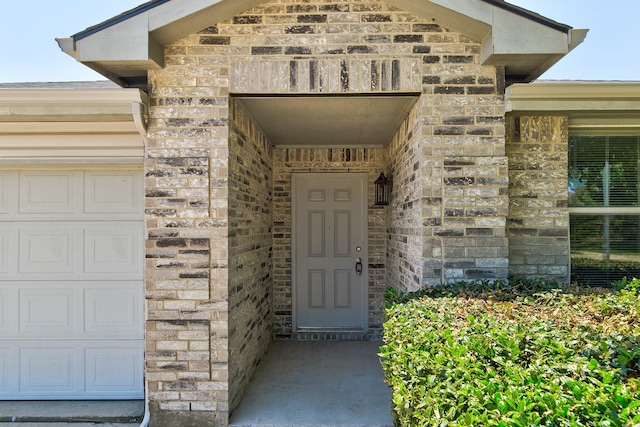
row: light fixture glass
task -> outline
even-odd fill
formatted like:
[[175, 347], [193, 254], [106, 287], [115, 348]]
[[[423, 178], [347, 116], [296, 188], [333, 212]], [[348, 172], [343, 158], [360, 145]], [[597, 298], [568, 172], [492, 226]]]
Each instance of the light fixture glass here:
[[389, 204], [391, 188], [391, 180], [385, 177], [384, 173], [381, 173], [374, 183], [375, 185], [375, 205], [387, 205]]

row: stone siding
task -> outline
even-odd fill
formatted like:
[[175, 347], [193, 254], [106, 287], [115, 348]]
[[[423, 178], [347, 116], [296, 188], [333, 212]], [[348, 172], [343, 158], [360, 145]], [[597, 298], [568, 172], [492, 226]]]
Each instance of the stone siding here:
[[[145, 279], [147, 306], [145, 373], [148, 389], [153, 426], [202, 425], [205, 418], [208, 424], [226, 425], [229, 411], [228, 288], [228, 205], [229, 193], [228, 66], [221, 62], [197, 69], [191, 60], [181, 66], [170, 66], [160, 72], [151, 72], [149, 135], [145, 164], [146, 226], [148, 232]], [[169, 59], [174, 48], [169, 46], [167, 53]]]
[[[146, 164], [147, 248], [146, 283], [149, 318], [147, 325], [147, 376], [154, 425], [211, 423], [225, 425], [272, 333], [281, 338], [295, 337], [291, 327], [291, 286], [290, 177], [291, 171], [360, 171], [369, 173], [369, 334], [378, 334], [381, 328], [383, 287], [390, 285], [409, 290], [426, 285], [467, 279], [506, 277], [508, 263], [505, 231], [508, 177], [504, 138], [503, 74], [494, 67], [479, 65], [480, 43], [377, 1], [282, 0], [269, 2], [176, 42], [165, 50], [165, 69], [150, 72], [150, 125]], [[271, 149], [258, 130], [233, 103], [231, 94], [360, 94], [379, 93], [416, 93], [420, 100], [387, 149], [344, 147], [337, 149]], [[372, 207], [373, 183], [380, 171], [388, 171], [395, 184], [391, 206]], [[272, 222], [273, 246], [266, 241], [269, 218]], [[257, 239], [245, 233], [255, 227]]]
[[424, 235], [428, 234], [430, 227], [423, 227], [422, 220], [422, 181], [421, 177], [422, 167], [427, 159], [421, 159], [420, 118], [420, 110], [417, 104], [412, 110], [387, 148], [387, 156], [389, 164], [389, 171], [388, 175], [392, 180], [392, 197], [387, 210], [388, 219], [387, 230], [387, 259], [386, 257], [388, 283], [395, 288], [407, 292], [414, 291], [421, 288], [423, 279], [422, 266], [423, 262], [422, 253]]
[[509, 158], [509, 185], [510, 209], [508, 225], [510, 274], [534, 278], [541, 277], [565, 282], [569, 280], [569, 225], [568, 200], [568, 118], [557, 116], [509, 116], [507, 120], [507, 150]]
[[272, 264], [273, 260], [273, 215], [272, 210], [273, 200], [272, 193], [273, 177], [272, 164], [273, 152], [272, 143], [261, 133], [247, 113], [236, 101], [232, 99], [230, 112], [229, 163], [229, 355], [229, 390], [230, 408], [236, 407], [252, 377], [253, 373], [267, 350], [273, 336], [272, 290], [273, 286]]
[[474, 61], [425, 67], [421, 104], [422, 123], [421, 130], [422, 219], [425, 233], [423, 241], [423, 286], [484, 278], [489, 279], [506, 278], [508, 274], [508, 243], [505, 229], [508, 210], [508, 164], [505, 149], [504, 96], [504, 76], [500, 69], [478, 66], [476, 62], [479, 46], [460, 36], [460, 49], [473, 54]]

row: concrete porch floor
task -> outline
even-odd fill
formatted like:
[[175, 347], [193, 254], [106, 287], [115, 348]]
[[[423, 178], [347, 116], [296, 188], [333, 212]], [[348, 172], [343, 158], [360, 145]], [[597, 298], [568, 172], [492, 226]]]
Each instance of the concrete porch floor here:
[[393, 425], [391, 414], [391, 390], [384, 381], [384, 376], [377, 354], [381, 341], [274, 341], [257, 372], [255, 377], [237, 410], [231, 416], [230, 427], [360, 427], [385, 427]]

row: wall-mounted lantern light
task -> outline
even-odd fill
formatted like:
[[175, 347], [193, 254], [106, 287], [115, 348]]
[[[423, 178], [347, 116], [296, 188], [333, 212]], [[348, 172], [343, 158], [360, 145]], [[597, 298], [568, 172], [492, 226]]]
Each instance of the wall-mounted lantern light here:
[[391, 180], [385, 177], [384, 173], [381, 173], [374, 183], [375, 185], [375, 205], [387, 205], [389, 204], [391, 188]]

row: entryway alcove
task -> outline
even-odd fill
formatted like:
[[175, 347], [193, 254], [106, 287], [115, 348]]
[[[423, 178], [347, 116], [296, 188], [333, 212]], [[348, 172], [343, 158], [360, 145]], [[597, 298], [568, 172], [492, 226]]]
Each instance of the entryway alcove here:
[[[246, 367], [258, 365], [269, 347], [275, 348], [271, 340], [332, 341], [381, 339], [383, 313], [383, 294], [387, 284], [388, 241], [387, 210], [394, 207], [375, 206], [373, 200], [374, 181], [382, 171], [391, 177], [398, 164], [413, 166], [413, 162], [401, 160], [407, 150], [401, 149], [408, 139], [415, 138], [417, 93], [377, 94], [352, 95], [233, 95], [230, 100], [229, 171], [229, 348], [230, 375], [238, 386], [249, 384], [252, 375]], [[331, 316], [351, 305], [353, 298], [362, 298], [363, 318], [362, 323], [301, 323], [300, 302], [309, 301], [312, 311], [335, 303]], [[335, 252], [344, 264], [330, 271], [314, 265], [296, 276], [296, 261], [310, 252], [313, 260], [329, 251]], [[340, 239], [353, 228], [355, 214], [361, 215], [362, 239]], [[364, 293], [354, 297], [350, 290], [357, 279], [364, 282]], [[370, 355], [381, 375], [375, 343], [361, 344], [372, 348]], [[308, 291], [303, 298], [295, 277], [300, 281], [309, 276]], [[231, 390], [231, 409], [239, 405], [242, 392]], [[296, 233], [301, 235], [309, 224], [311, 238], [296, 239]], [[331, 209], [324, 209], [324, 199], [331, 200]], [[310, 200], [295, 203], [302, 193]], [[386, 393], [386, 385], [381, 382], [381, 392]], [[305, 178], [295, 183], [294, 176]], [[408, 180], [398, 188], [412, 184]], [[349, 203], [356, 208], [344, 208]]]

